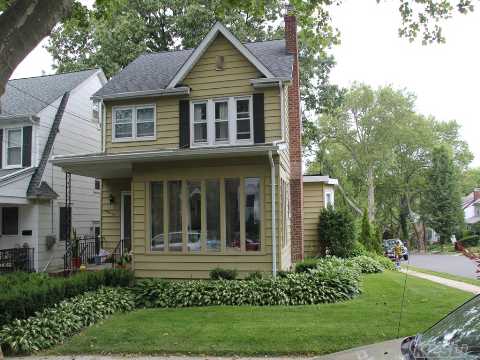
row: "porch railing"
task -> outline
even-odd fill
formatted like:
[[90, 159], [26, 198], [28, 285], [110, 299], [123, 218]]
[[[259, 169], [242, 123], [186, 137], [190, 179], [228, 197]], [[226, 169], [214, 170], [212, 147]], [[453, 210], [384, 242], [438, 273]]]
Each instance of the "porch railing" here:
[[112, 253], [110, 258], [113, 265], [115, 267], [118, 263], [122, 256], [129, 253], [131, 249], [131, 239], [129, 238], [122, 238], [124, 239], [120, 239]]
[[34, 248], [12, 248], [0, 250], [0, 273], [4, 273], [16, 271], [35, 272], [34, 259]]
[[[64, 257], [64, 271], [70, 271], [75, 270], [76, 266], [82, 264], [86, 265], [89, 264], [93, 264], [95, 261], [95, 256], [98, 255], [99, 251], [102, 246], [102, 237], [96, 236], [82, 236], [75, 240], [69, 240], [66, 246], [66, 251]], [[76, 241], [78, 241], [78, 249], [76, 249]], [[75, 262], [79, 262], [79, 264], [75, 264]]]

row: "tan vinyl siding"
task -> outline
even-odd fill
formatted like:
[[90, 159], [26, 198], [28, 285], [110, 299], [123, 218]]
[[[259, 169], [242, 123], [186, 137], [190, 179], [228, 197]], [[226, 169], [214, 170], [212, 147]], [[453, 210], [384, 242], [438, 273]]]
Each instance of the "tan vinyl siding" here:
[[[131, 191], [131, 179], [116, 179], [114, 180], [102, 180], [101, 201], [101, 234], [103, 237], [103, 248], [111, 252], [119, 242], [121, 235], [120, 221], [121, 213], [121, 191]], [[111, 202], [111, 198], [113, 199], [113, 203]]]
[[318, 255], [319, 250], [318, 239], [318, 225], [320, 212], [324, 207], [324, 183], [308, 182], [304, 182], [304, 236], [304, 257], [312, 257]]
[[[146, 150], [179, 148], [179, 97], [168, 97], [150, 98], [130, 100], [112, 101], [106, 103], [106, 153]], [[220, 34], [212, 43], [205, 53], [182, 82], [182, 84], [191, 88], [190, 99], [208, 99], [229, 96], [239, 96], [250, 95], [256, 92], [250, 83], [251, 79], [260, 77], [258, 70], [229, 42]], [[129, 105], [138, 105], [141, 104], [156, 104], [156, 140], [146, 141], [112, 142], [112, 106]], [[264, 93], [265, 105], [265, 139], [267, 143], [281, 139], [280, 92], [278, 87], [273, 87], [260, 90]], [[219, 55], [224, 56], [224, 70], [216, 70], [216, 59]]]
[[[136, 276], [143, 277], [193, 278], [203, 278], [208, 277], [209, 271], [218, 266], [238, 270], [241, 277], [253, 271], [270, 272], [272, 267], [271, 222], [271, 202], [270, 169], [267, 158], [240, 158], [238, 159], [210, 160], [197, 161], [193, 167], [191, 162], [178, 162], [173, 165], [171, 163], [135, 165], [132, 186], [134, 267]], [[184, 251], [180, 253], [150, 251], [149, 186], [151, 181], [176, 180], [197, 180], [220, 179], [231, 178], [260, 177], [262, 186], [261, 233], [261, 251], [255, 252], [221, 251], [219, 254], [205, 251], [193, 254], [185, 252], [186, 235], [184, 235]], [[185, 220], [183, 228], [185, 233]]]

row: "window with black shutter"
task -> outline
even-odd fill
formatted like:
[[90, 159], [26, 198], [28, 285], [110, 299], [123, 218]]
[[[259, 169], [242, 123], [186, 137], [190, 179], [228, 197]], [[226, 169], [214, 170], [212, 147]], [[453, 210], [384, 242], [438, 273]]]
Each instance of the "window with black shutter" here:
[[19, 226], [18, 221], [19, 215], [19, 211], [18, 207], [3, 207], [2, 210], [2, 235], [18, 235], [18, 228]]
[[60, 228], [59, 230], [60, 236], [60, 240], [62, 241], [69, 240], [70, 238], [70, 234], [69, 223], [71, 223], [71, 207], [60, 207], [60, 215], [59, 224]]

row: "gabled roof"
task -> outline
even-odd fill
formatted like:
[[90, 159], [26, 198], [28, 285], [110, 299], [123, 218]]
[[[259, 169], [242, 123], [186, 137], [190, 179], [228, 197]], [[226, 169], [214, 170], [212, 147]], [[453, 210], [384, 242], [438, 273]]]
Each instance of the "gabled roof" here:
[[0, 98], [1, 108], [0, 117], [15, 115], [34, 115], [63, 95], [64, 93], [72, 90], [93, 74], [99, 71], [99, 69], [91, 69], [89, 70], [60, 74], [10, 80], [7, 84], [4, 95]]
[[245, 56], [251, 61], [264, 76], [274, 78], [291, 79], [293, 62], [293, 56], [286, 51], [285, 40], [277, 40], [248, 43], [241, 43], [222, 25], [217, 23], [197, 48], [184, 50], [154, 53], [148, 53], [141, 55], [116, 75], [102, 88], [94, 94], [92, 98], [106, 98], [130, 93], [141, 92], [145, 93], [167, 89], [171, 89], [178, 84], [194, 65], [218, 34], [222, 34]]

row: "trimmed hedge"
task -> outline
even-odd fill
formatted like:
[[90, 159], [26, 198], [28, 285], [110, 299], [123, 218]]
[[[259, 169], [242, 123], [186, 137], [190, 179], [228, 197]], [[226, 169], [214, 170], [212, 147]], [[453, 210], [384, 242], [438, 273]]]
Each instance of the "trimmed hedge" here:
[[119, 288], [101, 288], [95, 292], [90, 292], [59, 303], [25, 320], [16, 320], [0, 329], [0, 343], [3, 349], [10, 353], [29, 353], [45, 349], [62, 342], [85, 327], [92, 325], [114, 313], [134, 310], [134, 299], [130, 290]]
[[65, 299], [70, 298], [88, 291], [96, 290], [102, 286], [106, 286], [115, 287], [119, 286], [123, 287], [133, 285], [134, 277], [131, 271], [119, 269], [108, 269], [96, 272], [82, 272], [67, 278], [59, 277], [50, 277], [45, 274], [36, 273], [32, 274], [18, 273], [8, 274], [0, 277], [0, 326], [8, 323], [16, 319], [24, 319], [42, 310], [60, 302]]
[[151, 308], [159, 307], [166, 308], [223, 305], [253, 305], [257, 306], [278, 305], [299, 305], [336, 302], [353, 298], [360, 293], [359, 283], [361, 275], [355, 268], [343, 266], [333, 266], [320, 272], [316, 270], [308, 273], [292, 273], [276, 279], [270, 278], [264, 279], [229, 281], [223, 280], [186, 280], [168, 281], [156, 279], [145, 280], [137, 284], [133, 289], [137, 306]]

